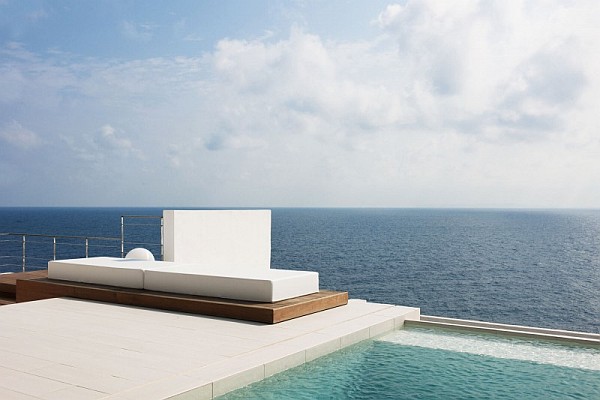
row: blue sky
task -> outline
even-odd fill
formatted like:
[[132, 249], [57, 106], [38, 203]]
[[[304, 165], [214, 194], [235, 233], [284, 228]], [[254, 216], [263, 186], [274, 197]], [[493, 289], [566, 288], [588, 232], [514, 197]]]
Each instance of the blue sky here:
[[275, 207], [279, 206], [338, 207], [600, 207], [600, 24], [599, 1], [452, 1], [59, 1], [0, 0], [0, 206], [170, 206]]

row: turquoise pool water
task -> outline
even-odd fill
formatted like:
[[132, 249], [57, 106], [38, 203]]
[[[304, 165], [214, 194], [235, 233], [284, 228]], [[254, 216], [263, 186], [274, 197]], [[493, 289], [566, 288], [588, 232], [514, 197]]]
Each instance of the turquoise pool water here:
[[418, 329], [405, 329], [373, 341], [367, 341], [274, 376], [262, 381], [222, 396], [219, 400], [232, 399], [488, 399], [492, 398], [555, 399], [600, 399], [600, 349], [567, 346], [558, 344], [484, 335], [476, 335]]

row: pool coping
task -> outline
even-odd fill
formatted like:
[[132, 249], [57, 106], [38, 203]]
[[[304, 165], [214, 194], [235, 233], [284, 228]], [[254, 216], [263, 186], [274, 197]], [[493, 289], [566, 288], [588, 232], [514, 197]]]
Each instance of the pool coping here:
[[413, 320], [407, 321], [407, 326], [429, 327], [462, 331], [493, 334], [559, 342], [567, 344], [574, 344], [600, 348], [600, 334], [565, 330], [544, 328], [479, 321], [426, 315], [421, 315], [419, 320]]

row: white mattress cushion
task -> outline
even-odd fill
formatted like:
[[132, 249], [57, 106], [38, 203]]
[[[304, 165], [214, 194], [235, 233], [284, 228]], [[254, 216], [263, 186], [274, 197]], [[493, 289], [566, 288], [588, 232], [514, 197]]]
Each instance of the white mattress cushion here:
[[263, 302], [274, 302], [317, 292], [319, 291], [318, 272], [271, 269], [260, 271], [248, 271], [200, 268], [192, 264], [187, 265], [177, 265], [166, 268], [149, 268], [145, 270], [144, 289], [151, 290], [232, 299]]
[[50, 261], [48, 264], [48, 278], [86, 283], [90, 283], [114, 286], [141, 289], [144, 287], [144, 267], [160, 268], [173, 263], [168, 263], [157, 261], [151, 261], [105, 257], [92, 257], [90, 258], [85, 258]]

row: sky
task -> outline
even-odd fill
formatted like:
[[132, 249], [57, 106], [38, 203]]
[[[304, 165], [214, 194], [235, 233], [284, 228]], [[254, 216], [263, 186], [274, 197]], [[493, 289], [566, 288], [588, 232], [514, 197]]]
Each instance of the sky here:
[[270, 1], [0, 0], [0, 206], [171, 206], [194, 207], [401, 207], [600, 208], [600, 2], [594, 0], [429, 1], [327, 0]]

